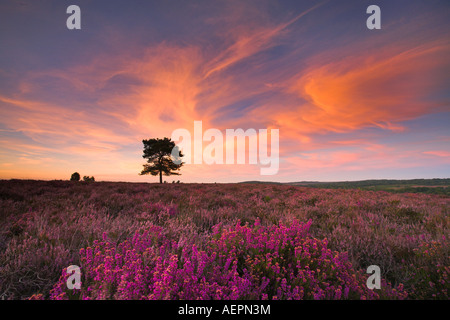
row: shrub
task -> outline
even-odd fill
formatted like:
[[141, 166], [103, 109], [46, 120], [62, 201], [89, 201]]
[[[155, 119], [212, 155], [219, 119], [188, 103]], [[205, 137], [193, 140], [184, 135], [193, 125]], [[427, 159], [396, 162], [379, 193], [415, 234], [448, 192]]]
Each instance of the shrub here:
[[260, 226], [258, 219], [253, 226], [241, 226], [239, 222], [232, 228], [223, 228], [217, 225], [205, 249], [200, 251], [194, 243], [180, 249], [176, 242], [169, 241], [162, 233], [162, 228], [153, 226], [143, 233], [136, 233], [132, 240], [127, 240], [117, 245], [107, 241], [105, 234], [103, 241], [95, 241], [94, 246], [81, 250], [82, 286], [80, 290], [72, 291], [65, 288], [68, 276], [64, 270], [60, 279], [51, 292], [51, 299], [187, 299], [191, 300], [220, 299], [354, 299], [403, 298], [407, 296], [405, 292], [392, 290], [389, 283], [383, 282], [383, 290], [378, 293], [367, 288], [364, 276], [353, 268], [346, 255], [330, 250], [327, 246], [327, 241], [309, 237], [308, 232], [311, 222], [303, 224], [295, 221], [289, 226], [282, 225], [266, 227]]
[[71, 176], [70, 181], [80, 181], [80, 174], [78, 172], [74, 172]]

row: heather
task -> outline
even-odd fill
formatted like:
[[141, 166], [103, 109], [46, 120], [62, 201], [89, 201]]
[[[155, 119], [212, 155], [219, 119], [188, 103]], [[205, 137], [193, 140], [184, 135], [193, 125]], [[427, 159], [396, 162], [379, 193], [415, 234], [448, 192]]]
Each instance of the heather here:
[[[42, 298], [53, 299], [448, 299], [449, 250], [448, 235], [448, 211], [450, 200], [448, 196], [361, 190], [321, 189], [280, 185], [240, 184], [157, 184], [51, 181], [12, 181], [0, 181], [0, 295], [10, 299]], [[66, 269], [71, 264], [80, 265], [82, 274], [82, 289], [73, 291], [66, 288]], [[372, 264], [380, 266], [383, 280], [381, 290], [369, 290], [366, 286], [366, 268]]]

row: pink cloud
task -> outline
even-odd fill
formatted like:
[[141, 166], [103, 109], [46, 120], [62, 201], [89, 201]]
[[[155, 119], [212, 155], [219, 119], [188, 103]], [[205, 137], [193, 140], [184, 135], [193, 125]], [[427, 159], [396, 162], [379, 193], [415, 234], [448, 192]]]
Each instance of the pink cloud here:
[[450, 152], [440, 150], [442, 151], [427, 151], [421, 152], [424, 154], [431, 155], [439, 157], [443, 157], [449, 159], [450, 162]]

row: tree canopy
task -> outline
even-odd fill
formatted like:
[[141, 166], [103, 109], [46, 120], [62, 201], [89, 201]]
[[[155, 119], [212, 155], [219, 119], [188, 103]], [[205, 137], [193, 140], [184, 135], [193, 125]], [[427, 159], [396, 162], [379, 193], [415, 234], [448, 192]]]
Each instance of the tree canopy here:
[[143, 158], [147, 159], [147, 164], [144, 164], [140, 175], [150, 174], [155, 176], [159, 174], [160, 178], [160, 183], [162, 183], [162, 175], [168, 176], [173, 175], [180, 175], [179, 171], [183, 164], [181, 158], [184, 156], [172, 140], [166, 137], [162, 139], [157, 138], [153, 139], [143, 140], [144, 147], [143, 154]]

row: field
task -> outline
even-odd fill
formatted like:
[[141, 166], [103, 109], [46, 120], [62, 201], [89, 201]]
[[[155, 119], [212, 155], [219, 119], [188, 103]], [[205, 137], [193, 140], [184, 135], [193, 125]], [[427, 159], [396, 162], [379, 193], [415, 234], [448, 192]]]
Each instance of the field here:
[[[355, 189], [330, 189], [272, 184], [151, 184], [102, 182], [36, 181], [0, 181], [0, 296], [4, 299], [445, 299], [449, 299], [449, 218], [450, 196], [437, 194], [401, 193]], [[380, 266], [382, 279], [381, 289], [369, 290], [366, 285], [366, 269], [371, 265]], [[72, 264], [81, 266], [81, 290], [68, 290], [66, 268]]]
[[[437, 194], [450, 196], [450, 179], [421, 179], [399, 180], [391, 180], [385, 179], [373, 180], [351, 181], [329, 182], [319, 182], [309, 181], [282, 183], [286, 185], [303, 186], [316, 188], [343, 189], [358, 189], [376, 191], [387, 191], [397, 193], [414, 193]], [[254, 181], [250, 183], [260, 183], [262, 182]]]

